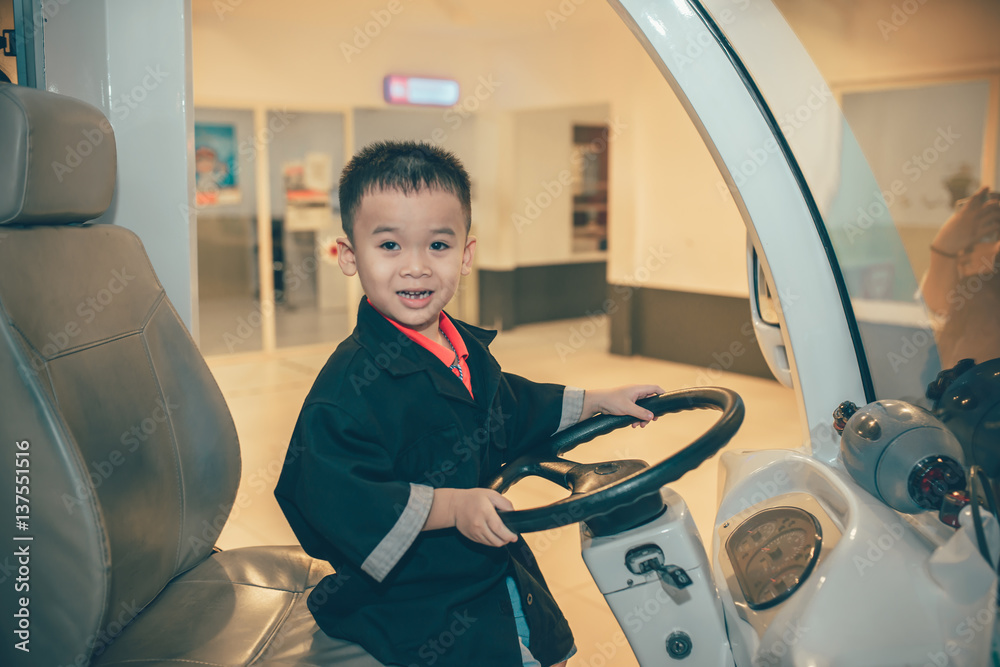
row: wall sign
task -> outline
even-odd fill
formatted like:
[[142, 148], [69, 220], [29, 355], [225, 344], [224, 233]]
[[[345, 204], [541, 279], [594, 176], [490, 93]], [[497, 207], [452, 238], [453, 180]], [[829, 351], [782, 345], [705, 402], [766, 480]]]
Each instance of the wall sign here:
[[390, 104], [449, 107], [457, 103], [459, 99], [459, 84], [456, 80], [437, 78], [416, 77], [397, 75], [387, 75], [384, 79], [384, 99]]

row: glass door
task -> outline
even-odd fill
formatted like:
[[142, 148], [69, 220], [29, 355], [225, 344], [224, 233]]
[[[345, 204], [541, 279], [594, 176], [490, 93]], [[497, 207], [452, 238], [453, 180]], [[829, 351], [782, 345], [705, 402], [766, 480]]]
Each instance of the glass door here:
[[341, 341], [348, 333], [348, 282], [338, 266], [336, 238], [342, 235], [336, 185], [345, 163], [344, 116], [338, 113], [285, 111], [272, 110], [267, 113], [267, 125], [274, 133], [268, 146], [270, 203], [270, 223], [273, 261], [274, 315], [277, 347], [281, 347]]
[[265, 324], [264, 310], [269, 302], [266, 294], [263, 298], [259, 285], [257, 230], [257, 187], [253, 152], [240, 149], [253, 146], [254, 128], [253, 112], [249, 110], [196, 108], [195, 113], [195, 154], [200, 342], [201, 352], [206, 355], [229, 354], [262, 350]]

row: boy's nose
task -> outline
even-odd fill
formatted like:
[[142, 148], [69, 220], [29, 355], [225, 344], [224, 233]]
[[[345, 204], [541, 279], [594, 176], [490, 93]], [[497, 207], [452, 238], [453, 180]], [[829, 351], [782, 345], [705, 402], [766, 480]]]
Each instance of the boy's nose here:
[[423, 253], [418, 252], [414, 252], [408, 254], [402, 268], [403, 275], [410, 277], [420, 277], [430, 275], [429, 263]]

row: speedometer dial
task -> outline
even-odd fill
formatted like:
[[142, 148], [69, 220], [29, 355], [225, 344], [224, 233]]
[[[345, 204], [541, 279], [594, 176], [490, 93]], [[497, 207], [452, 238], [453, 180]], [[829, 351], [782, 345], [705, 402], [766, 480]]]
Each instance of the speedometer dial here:
[[726, 548], [737, 579], [750, 609], [756, 610], [768, 608], [788, 598], [810, 574], [819, 555], [822, 539], [821, 528], [815, 517], [804, 510], [793, 507], [775, 507], [758, 512], [740, 524], [728, 538]]

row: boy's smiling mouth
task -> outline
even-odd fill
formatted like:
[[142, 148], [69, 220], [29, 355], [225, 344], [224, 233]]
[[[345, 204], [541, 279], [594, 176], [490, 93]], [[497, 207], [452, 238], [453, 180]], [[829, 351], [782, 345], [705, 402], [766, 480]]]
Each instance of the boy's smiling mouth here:
[[415, 300], [419, 300], [427, 298], [433, 294], [433, 290], [423, 290], [421, 291], [397, 291], [397, 294], [406, 299]]

